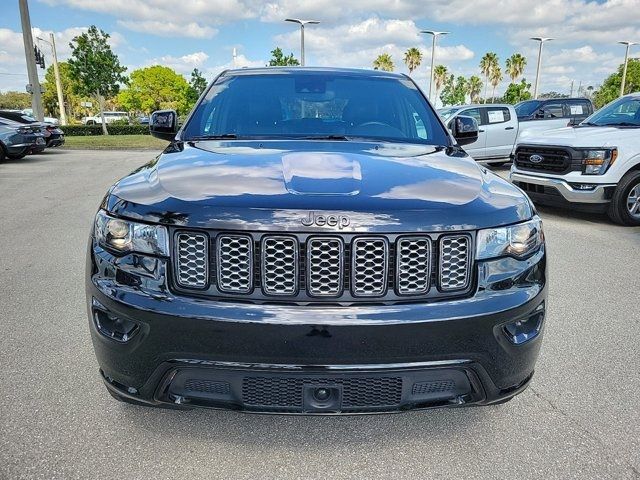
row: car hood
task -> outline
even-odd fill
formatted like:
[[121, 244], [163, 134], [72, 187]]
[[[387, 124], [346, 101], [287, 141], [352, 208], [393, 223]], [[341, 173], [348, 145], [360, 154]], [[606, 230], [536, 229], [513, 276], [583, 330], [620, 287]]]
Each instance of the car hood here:
[[382, 231], [472, 229], [513, 223], [530, 218], [534, 214], [530, 202], [520, 190], [474, 162], [471, 158], [456, 151], [422, 145], [348, 142], [300, 141], [229, 142], [206, 141], [167, 150], [155, 160], [118, 182], [106, 197], [104, 207], [116, 214], [130, 218], [176, 225], [207, 228], [269, 230], [327, 230], [323, 220], [315, 223], [308, 221], [310, 210], [321, 216], [333, 215], [349, 217], [348, 226], [343, 223], [338, 227], [352, 231]]
[[636, 128], [596, 127], [582, 126], [584, 127], [568, 127], [550, 130], [538, 133], [521, 139], [520, 143], [525, 144], [548, 145], [564, 145], [574, 147], [600, 147], [619, 146], [620, 142], [634, 141], [636, 144], [640, 130]]

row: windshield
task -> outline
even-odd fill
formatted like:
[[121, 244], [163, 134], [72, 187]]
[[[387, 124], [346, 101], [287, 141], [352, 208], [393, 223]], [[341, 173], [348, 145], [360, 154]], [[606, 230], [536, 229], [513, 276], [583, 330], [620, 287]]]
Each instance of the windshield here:
[[583, 124], [602, 126], [621, 126], [640, 127], [640, 97], [623, 97], [609, 104], [596, 112], [586, 119]]
[[449, 108], [447, 109], [440, 109], [439, 108], [438, 113], [443, 120], [445, 122], [457, 113], [460, 109], [458, 108]]
[[530, 100], [528, 101], [521, 102], [515, 105], [515, 110], [518, 117], [526, 117], [532, 115], [542, 102], [535, 100]]
[[354, 138], [363, 139], [419, 143], [435, 145], [448, 145], [449, 141], [447, 134], [423, 96], [411, 80], [371, 75], [372, 76], [321, 72], [301, 72], [276, 71], [266, 74], [251, 74], [247, 73], [224, 75], [215, 82], [186, 125], [182, 136], [183, 140], [195, 140], [213, 137], [242, 138], [333, 138], [343, 140]]

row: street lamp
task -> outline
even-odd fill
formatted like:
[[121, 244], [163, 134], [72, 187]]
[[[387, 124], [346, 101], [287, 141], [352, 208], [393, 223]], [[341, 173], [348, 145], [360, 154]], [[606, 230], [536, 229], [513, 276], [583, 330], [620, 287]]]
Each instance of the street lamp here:
[[627, 41], [620, 41], [619, 44], [626, 45], [626, 50], [622, 77], [620, 93], [620, 96], [623, 96], [625, 87], [628, 61], [629, 51], [631, 45], [636, 45], [639, 43]]
[[543, 46], [544, 42], [548, 41], [553, 40], [553, 38], [545, 37], [531, 37], [531, 40], [539, 41], [539, 48], [537, 64], [536, 78], [535, 82], [534, 91], [534, 96], [533, 94], [534, 99], [538, 99], [538, 89], [540, 76], [541, 66], [541, 59]]
[[430, 78], [429, 93], [429, 100], [432, 101], [432, 89], [434, 81], [434, 64], [435, 56], [436, 40], [438, 36], [447, 34], [450, 32], [438, 31], [423, 30], [419, 33], [424, 33], [432, 35], [432, 41], [431, 64]]
[[314, 20], [305, 20], [292, 18], [288, 18], [284, 20], [288, 22], [299, 23], [301, 30], [301, 66], [305, 66], [305, 56], [304, 37], [304, 33], [305, 25], [312, 24], [318, 24], [321, 22]]

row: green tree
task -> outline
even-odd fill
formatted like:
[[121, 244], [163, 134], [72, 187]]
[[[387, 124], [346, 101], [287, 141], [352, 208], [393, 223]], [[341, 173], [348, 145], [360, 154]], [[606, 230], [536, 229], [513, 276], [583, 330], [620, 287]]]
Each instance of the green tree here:
[[521, 101], [528, 100], [532, 98], [532, 96], [530, 92], [531, 84], [526, 82], [526, 79], [522, 79], [520, 83], [510, 83], [502, 99], [503, 103], [515, 104]]
[[81, 95], [94, 97], [99, 104], [103, 134], [108, 135], [107, 126], [103, 115], [105, 103], [105, 99], [114, 96], [119, 92], [120, 84], [126, 82], [126, 77], [122, 74], [126, 71], [126, 67], [122, 66], [117, 56], [112, 50], [108, 42], [109, 35], [92, 24], [87, 32], [73, 38], [70, 44], [72, 51], [68, 62], [70, 69], [70, 74], [75, 80], [73, 84], [75, 93]]
[[278, 47], [271, 51], [272, 57], [269, 62], [269, 66], [296, 66], [300, 65], [299, 61], [294, 57], [293, 53], [291, 53], [287, 56], [284, 55], [282, 49]]
[[9, 109], [20, 109], [20, 110], [31, 107], [31, 95], [25, 92], [12, 91], [8, 91], [4, 93], [0, 93], [0, 108]]
[[207, 86], [207, 82], [201, 72], [195, 67], [191, 73], [191, 77], [189, 83], [188, 95], [187, 95], [189, 104], [193, 106], [198, 99], [201, 94], [203, 93]]
[[422, 54], [419, 49], [415, 47], [410, 47], [405, 53], [404, 57], [404, 61], [407, 66], [409, 70], [409, 75], [416, 69], [420, 66], [422, 59]]
[[452, 73], [446, 80], [440, 98], [444, 106], [445, 105], [458, 105], [465, 104], [468, 91], [468, 81], [462, 76], [458, 76], [456, 79]]
[[[81, 102], [90, 100], [90, 97], [83, 97], [77, 94], [77, 86], [74, 84], [75, 80], [71, 75], [71, 70], [68, 62], [59, 62], [59, 67], [60, 79], [66, 111], [68, 119], [77, 118], [82, 112]], [[47, 68], [43, 85], [44, 92], [42, 98], [45, 111], [52, 116], [59, 117], [60, 114], [53, 66], [52, 65]]]
[[485, 86], [484, 103], [486, 103], [487, 96], [488, 92], [488, 86], [490, 82], [489, 78], [492, 72], [495, 68], [499, 66], [499, 59], [496, 53], [492, 52], [487, 52], [481, 59], [480, 64], [480, 68], [482, 73], [485, 77]]
[[168, 67], [157, 65], [135, 70], [131, 74], [129, 80], [129, 87], [118, 94], [118, 102], [125, 110], [148, 113], [156, 110], [167, 109], [174, 109], [180, 114], [188, 113], [190, 108], [189, 97], [190, 86], [184, 77]]
[[446, 66], [442, 65], [438, 65], [434, 67], [434, 80], [435, 94], [435, 98], [438, 98], [438, 93], [446, 81], [448, 74], [448, 70]]
[[375, 70], [389, 71], [390, 72], [394, 70], [394, 64], [391, 55], [387, 53], [383, 53], [378, 56], [373, 62], [373, 66]]
[[527, 61], [525, 57], [519, 53], [515, 53], [506, 60], [506, 72], [511, 79], [511, 83], [515, 83], [518, 77], [523, 73], [525, 68], [527, 64]]
[[470, 97], [471, 103], [479, 103], [479, 96], [482, 90], [483, 84], [482, 80], [478, 76], [474, 75], [468, 79], [468, 90]]
[[489, 76], [489, 80], [493, 88], [492, 91], [492, 103], [495, 103], [495, 90], [498, 84], [503, 80], [503, 76], [499, 64], [496, 64], [491, 72]]
[[[600, 88], [594, 93], [594, 102], [596, 107], [599, 108], [611, 101], [615, 100], [619, 96], [622, 78], [623, 65], [621, 64], [616, 72], [607, 77]], [[640, 59], [636, 58], [630, 58], [628, 62], [625, 86], [625, 93], [635, 92], [640, 90]]]

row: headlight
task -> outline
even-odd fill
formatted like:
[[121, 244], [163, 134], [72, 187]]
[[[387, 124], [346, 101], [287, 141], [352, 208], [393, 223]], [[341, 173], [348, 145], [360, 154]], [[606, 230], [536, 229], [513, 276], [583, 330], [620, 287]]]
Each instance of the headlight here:
[[603, 149], [583, 150], [583, 158], [582, 162], [583, 168], [583, 174], [588, 175], [603, 175], [612, 163], [613, 164], [617, 156], [617, 149], [613, 148], [614, 149]]
[[511, 256], [517, 258], [524, 258], [535, 252], [544, 242], [544, 237], [541, 219], [536, 216], [531, 220], [513, 226], [480, 230], [477, 236], [477, 249], [476, 258], [479, 260], [507, 256]]
[[168, 235], [165, 226], [142, 224], [112, 217], [102, 210], [96, 214], [95, 225], [95, 237], [102, 246], [121, 252], [137, 252], [165, 256], [169, 256]]

